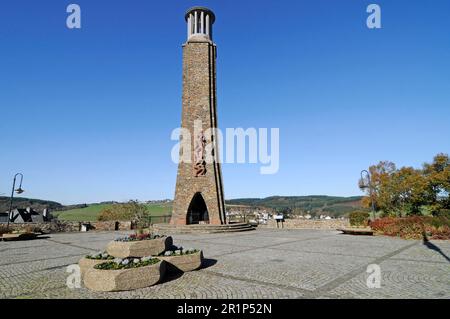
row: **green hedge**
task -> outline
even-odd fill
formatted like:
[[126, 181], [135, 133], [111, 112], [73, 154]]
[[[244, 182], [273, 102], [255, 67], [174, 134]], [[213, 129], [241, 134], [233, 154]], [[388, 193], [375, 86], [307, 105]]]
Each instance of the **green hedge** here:
[[382, 218], [371, 222], [370, 227], [376, 232], [383, 235], [400, 237], [406, 239], [417, 239], [450, 240], [450, 220], [445, 217], [435, 217], [427, 216], [423, 217], [419, 216], [414, 216], [412, 217], [399, 218], [389, 217]]
[[350, 225], [353, 226], [367, 226], [369, 221], [369, 214], [368, 212], [354, 211], [356, 212], [351, 212], [349, 215]]
[[436, 213], [435, 216], [438, 217], [442, 217], [446, 218], [450, 220], [450, 209], [442, 209]]

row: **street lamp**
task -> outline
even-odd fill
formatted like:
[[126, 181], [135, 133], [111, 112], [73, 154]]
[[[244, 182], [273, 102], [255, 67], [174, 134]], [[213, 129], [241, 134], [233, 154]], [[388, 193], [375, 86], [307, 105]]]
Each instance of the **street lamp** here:
[[[18, 173], [14, 175], [13, 184], [11, 195], [10, 203], [10, 207], [7, 219], [7, 230], [9, 230], [10, 219], [11, 213], [12, 215], [13, 199], [15, 191], [17, 194], [21, 194], [25, 191], [22, 188], [23, 174], [19, 173]], [[19, 188], [15, 189], [16, 180], [19, 175], [20, 177], [20, 183]]]
[[[373, 191], [372, 186], [370, 173], [366, 170], [362, 170], [361, 173], [361, 178], [359, 184], [360, 189], [364, 191], [364, 190], [368, 188], [369, 190], [369, 195], [371, 199], [371, 204], [372, 208], [373, 218], [374, 220], [376, 218], [375, 213], [375, 205], [373, 197]], [[364, 174], [366, 175], [367, 180], [367, 184], [365, 183]]]

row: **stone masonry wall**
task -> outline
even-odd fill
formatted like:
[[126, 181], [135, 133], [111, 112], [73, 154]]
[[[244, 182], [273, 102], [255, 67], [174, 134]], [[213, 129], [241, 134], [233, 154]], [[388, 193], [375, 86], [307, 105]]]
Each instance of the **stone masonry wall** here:
[[[27, 230], [34, 231], [39, 230], [45, 233], [73, 232], [77, 232], [81, 231], [81, 224], [89, 224], [89, 231], [114, 231], [116, 226], [116, 221], [89, 222], [63, 221], [54, 220], [56, 221], [41, 223], [10, 223], [10, 229], [19, 231], [22, 230]], [[118, 225], [118, 230], [122, 231], [127, 230], [133, 229], [133, 224], [129, 221], [120, 221]]]
[[[348, 227], [349, 223], [348, 219], [342, 220], [338, 219], [326, 220], [317, 220], [295, 219], [285, 219], [283, 226], [284, 229], [326, 229], [333, 230], [344, 227]], [[268, 228], [277, 228], [276, 220], [269, 220], [267, 225], [260, 225], [257, 227]], [[281, 229], [281, 223], [280, 226]]]

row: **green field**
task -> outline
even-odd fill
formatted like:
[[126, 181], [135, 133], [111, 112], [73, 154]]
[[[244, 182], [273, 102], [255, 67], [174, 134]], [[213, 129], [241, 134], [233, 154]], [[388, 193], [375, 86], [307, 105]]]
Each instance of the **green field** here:
[[[98, 216], [100, 212], [103, 208], [111, 206], [111, 204], [94, 204], [80, 209], [76, 209], [59, 212], [53, 212], [53, 215], [60, 220], [73, 221], [96, 221]], [[166, 204], [147, 204], [151, 216], [160, 216], [171, 215], [171, 211], [172, 207], [170, 203]]]

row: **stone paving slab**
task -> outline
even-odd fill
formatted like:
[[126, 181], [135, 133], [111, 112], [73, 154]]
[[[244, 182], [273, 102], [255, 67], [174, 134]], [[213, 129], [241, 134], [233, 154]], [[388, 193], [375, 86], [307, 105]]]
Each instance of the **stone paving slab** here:
[[[336, 231], [310, 230], [281, 230], [259, 229], [252, 232], [225, 234], [182, 234], [173, 236], [175, 244], [202, 249], [206, 258], [206, 267], [201, 270], [166, 279], [159, 285], [129, 292], [95, 293], [84, 288], [70, 289], [66, 286], [66, 266], [77, 262], [85, 254], [104, 249], [109, 241], [127, 233], [123, 232], [98, 232], [51, 234], [46, 238], [32, 241], [0, 242], [0, 298], [215, 298], [433, 298], [450, 298], [450, 241], [433, 241], [426, 246], [420, 241], [409, 241], [395, 238], [372, 236], [348, 236]], [[381, 289], [367, 288], [367, 266], [374, 263], [380, 265], [382, 274]]]
[[442, 263], [438, 263], [423, 265], [409, 261], [389, 260], [380, 264], [382, 276], [380, 289], [367, 289], [366, 282], [366, 274], [362, 273], [329, 292], [328, 296], [332, 298], [392, 298], [425, 298], [429, 299], [438, 298], [450, 299], [450, 285], [449, 264]]

